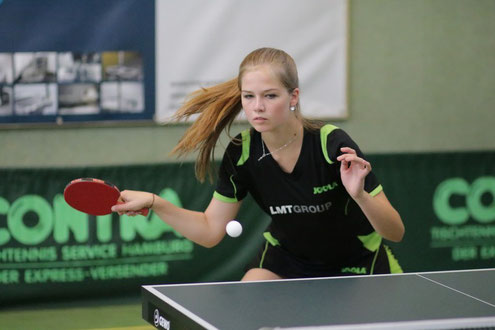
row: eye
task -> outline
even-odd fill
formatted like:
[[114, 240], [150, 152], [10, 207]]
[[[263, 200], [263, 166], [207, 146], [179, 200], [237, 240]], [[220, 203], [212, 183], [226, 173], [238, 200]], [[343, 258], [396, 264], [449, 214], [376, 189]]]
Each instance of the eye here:
[[277, 97], [277, 95], [275, 94], [266, 94], [265, 96], [270, 99], [273, 99]]
[[254, 95], [248, 94], [243, 94], [243, 98], [246, 99], [251, 99], [253, 96]]

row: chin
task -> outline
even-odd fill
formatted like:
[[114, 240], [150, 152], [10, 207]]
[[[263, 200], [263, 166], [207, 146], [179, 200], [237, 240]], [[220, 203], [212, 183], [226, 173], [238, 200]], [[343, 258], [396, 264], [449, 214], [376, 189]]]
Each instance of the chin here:
[[268, 126], [262, 125], [255, 125], [251, 124], [251, 127], [258, 132], [261, 133], [265, 132], [270, 131], [270, 128]]

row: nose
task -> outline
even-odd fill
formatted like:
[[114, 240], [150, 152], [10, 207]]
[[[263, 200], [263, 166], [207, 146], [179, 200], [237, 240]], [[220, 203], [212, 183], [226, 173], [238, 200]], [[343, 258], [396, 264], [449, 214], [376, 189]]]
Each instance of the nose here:
[[263, 112], [265, 109], [264, 102], [263, 104], [263, 99], [261, 98], [256, 98], [255, 106], [254, 110], [257, 112]]

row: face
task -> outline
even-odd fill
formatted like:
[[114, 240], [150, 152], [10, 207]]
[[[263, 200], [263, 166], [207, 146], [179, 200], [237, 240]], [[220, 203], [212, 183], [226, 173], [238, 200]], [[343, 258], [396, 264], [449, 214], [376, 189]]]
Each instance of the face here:
[[241, 98], [244, 111], [248, 121], [258, 132], [264, 132], [283, 127], [294, 114], [289, 110], [290, 106], [295, 106], [298, 101], [298, 94], [300, 90], [296, 89], [290, 94], [277, 78], [273, 71], [268, 66], [260, 66], [246, 72], [241, 79]]

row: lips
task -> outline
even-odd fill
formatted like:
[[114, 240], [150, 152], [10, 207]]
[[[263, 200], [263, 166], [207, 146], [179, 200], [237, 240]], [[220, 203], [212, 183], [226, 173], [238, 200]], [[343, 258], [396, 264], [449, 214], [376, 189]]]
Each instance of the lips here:
[[262, 117], [257, 117], [253, 118], [253, 121], [256, 122], [263, 122], [267, 120], [266, 118]]

